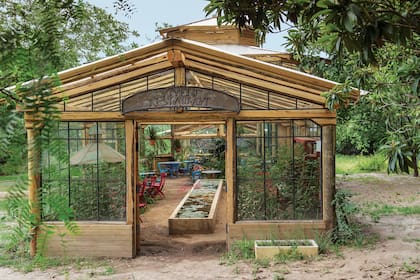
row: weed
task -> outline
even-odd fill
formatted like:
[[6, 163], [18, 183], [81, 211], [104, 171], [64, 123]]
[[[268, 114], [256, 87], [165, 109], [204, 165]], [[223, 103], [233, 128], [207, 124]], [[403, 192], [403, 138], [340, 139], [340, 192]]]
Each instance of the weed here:
[[384, 156], [380, 154], [376, 154], [371, 156], [364, 156], [360, 155], [356, 156], [338, 155], [336, 157], [336, 174], [351, 174], [371, 172], [384, 172], [386, 169], [386, 161]]
[[304, 255], [297, 250], [297, 247], [292, 247], [291, 249], [285, 252], [280, 252], [279, 254], [275, 255], [274, 260], [276, 264], [281, 263], [286, 263], [291, 261], [302, 260], [304, 259]]
[[314, 237], [314, 239], [318, 246], [319, 254], [325, 254], [329, 252], [332, 244], [332, 231], [329, 231], [325, 233], [315, 232]]
[[416, 215], [420, 214], [420, 205], [408, 206], [399, 206], [377, 203], [365, 203], [361, 209], [362, 214], [370, 216], [370, 217], [373, 222], [379, 222], [380, 218], [384, 216], [395, 215], [405, 215], [403, 216], [412, 215]]
[[102, 274], [108, 276], [106, 275], [111, 275], [115, 273], [115, 271], [113, 267], [111, 266], [107, 266]]
[[274, 274], [272, 278], [274, 280], [284, 280], [285, 278], [285, 276], [280, 274]]
[[332, 250], [337, 257], [344, 258], [344, 256], [342, 252], [341, 251], [341, 246], [338, 244], [333, 244], [331, 247]]
[[270, 259], [264, 258], [262, 259], [256, 259], [255, 258], [254, 263], [257, 267], [264, 268], [268, 268], [270, 265]]
[[370, 172], [385, 171], [386, 169], [386, 160], [383, 154], [378, 153], [370, 156], [363, 156], [365, 157], [358, 156], [359, 160], [356, 166], [357, 169], [363, 172]]
[[253, 259], [255, 255], [254, 250], [254, 240], [251, 240], [244, 239], [233, 242], [230, 250], [226, 253], [222, 255], [221, 260], [221, 264], [225, 264], [230, 265], [235, 263], [239, 260], [249, 259]]
[[406, 262], [405, 261], [402, 265], [402, 268], [405, 272], [410, 273], [415, 273], [420, 272], [419, 270], [418, 272], [417, 266], [415, 262], [410, 263]]
[[349, 200], [352, 195], [349, 191], [343, 190], [338, 190], [335, 195], [332, 204], [335, 208], [336, 215], [337, 219], [337, 225], [332, 234], [333, 241], [342, 244], [346, 244], [353, 240], [355, 236], [360, 234], [361, 230], [359, 224], [355, 223], [353, 219], [355, 214], [359, 212], [359, 208]]
[[239, 275], [241, 271], [239, 267], [240, 266], [235, 266], [234, 271], [235, 274]]
[[420, 238], [403, 238], [402, 240], [405, 242], [413, 242], [420, 243]]
[[289, 268], [284, 267], [276, 270], [274, 271], [281, 274], [288, 274], [291, 272], [287, 269]]
[[0, 211], [2, 212], [6, 212], [8, 207], [6, 206], [8, 205], [7, 200], [4, 199], [0, 199]]

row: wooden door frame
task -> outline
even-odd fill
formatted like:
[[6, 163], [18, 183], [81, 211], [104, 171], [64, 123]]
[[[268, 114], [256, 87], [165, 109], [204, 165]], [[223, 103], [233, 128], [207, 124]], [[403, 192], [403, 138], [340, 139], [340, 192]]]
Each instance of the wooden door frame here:
[[[138, 126], [147, 124], [171, 124], [175, 125], [184, 124], [196, 124], [198, 125], [203, 124], [226, 125], [225, 136], [217, 136], [220, 138], [224, 138], [226, 143], [225, 160], [225, 176], [226, 186], [225, 191], [227, 192], [226, 213], [233, 212], [234, 204], [230, 205], [234, 200], [228, 198], [233, 197], [232, 193], [234, 189], [233, 184], [235, 162], [234, 162], [235, 158], [233, 152], [235, 147], [234, 142], [235, 139], [234, 134], [234, 125], [235, 123], [233, 118], [219, 118], [216, 120], [201, 120], [191, 121], [191, 117], [189, 116], [183, 119], [168, 122], [166, 113], [163, 121], [154, 118], [152, 122], [148, 117], [146, 113], [144, 118], [138, 118], [133, 121], [134, 129], [133, 144], [134, 148], [132, 149], [133, 155], [133, 160], [132, 171], [134, 182], [137, 182], [138, 178], [138, 164], [139, 160], [138, 153], [139, 144], [138, 133]], [[135, 198], [133, 226], [134, 231], [133, 236], [133, 251], [134, 249], [137, 257], [139, 252], [141, 247], [140, 242], [141, 225], [138, 221], [139, 210], [137, 206], [136, 195]], [[229, 217], [227, 217], [227, 223], [231, 222], [230, 221]], [[228, 236], [226, 232], [226, 243], [228, 239]], [[134, 195], [135, 193], [135, 183], [134, 185]], [[175, 113], [173, 114], [178, 116], [180, 115]]]

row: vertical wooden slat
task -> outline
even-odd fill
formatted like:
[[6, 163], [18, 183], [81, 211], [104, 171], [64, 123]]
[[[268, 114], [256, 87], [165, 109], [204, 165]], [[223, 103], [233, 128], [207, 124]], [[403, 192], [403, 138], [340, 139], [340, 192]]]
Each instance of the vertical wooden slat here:
[[139, 143], [138, 122], [134, 121], [133, 157], [133, 162], [134, 160], [133, 167], [133, 193], [134, 197], [133, 199], [134, 203], [133, 228], [133, 256], [137, 255], [140, 248], [140, 236], [139, 209], [137, 206], [139, 202], [137, 194], [137, 182], [139, 182]]
[[234, 223], [235, 219], [235, 189], [234, 185], [235, 181], [234, 182], [235, 174], [235, 142], [234, 144], [235, 138], [234, 119], [230, 118], [227, 121], [226, 145], [227, 149], [225, 164], [225, 172], [227, 188], [227, 198], [226, 202], [227, 208], [227, 215], [226, 220], [228, 224]]
[[175, 70], [175, 86], [184, 86], [186, 84], [186, 80], [185, 69], [184, 67], [176, 67]]
[[[38, 131], [34, 127], [34, 123], [26, 121], [25, 126], [27, 130], [28, 156], [28, 196], [30, 207], [31, 214], [35, 216], [35, 222], [37, 225], [40, 220], [39, 197], [40, 173], [40, 154], [39, 147], [35, 144], [36, 138]], [[33, 257], [36, 255], [38, 227], [31, 227], [30, 255]]]
[[[125, 123], [126, 145], [126, 183], [127, 187], [126, 200], [126, 223], [129, 225], [133, 225], [133, 237], [137, 236], [136, 235], [136, 226], [134, 220], [135, 208], [135, 204], [134, 197], [135, 199], [134, 171], [133, 173], [134, 165], [134, 156], [133, 158], [135, 148], [134, 141], [134, 120], [126, 120]], [[136, 245], [135, 238], [133, 238], [133, 251], [132, 253], [134, 258], [136, 252]]]
[[335, 224], [335, 212], [334, 208], [331, 204], [335, 194], [335, 128], [337, 128], [333, 125], [322, 126], [322, 176], [323, 198], [323, 219], [326, 224], [327, 229], [333, 228]]

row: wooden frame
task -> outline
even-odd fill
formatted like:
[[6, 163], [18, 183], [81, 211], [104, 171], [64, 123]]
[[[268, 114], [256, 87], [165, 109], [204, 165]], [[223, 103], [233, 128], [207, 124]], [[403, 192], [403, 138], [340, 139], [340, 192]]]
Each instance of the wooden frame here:
[[[330, 205], [335, 191], [334, 153], [336, 113], [328, 111], [324, 105], [325, 99], [320, 93], [333, 89], [336, 83], [293, 70], [222, 51], [207, 45], [187, 40], [170, 38], [166, 40], [59, 73], [62, 85], [53, 90], [53, 97], [61, 99], [74, 98], [71, 104], [73, 112], [62, 112], [60, 116], [62, 121], [121, 121], [125, 122], [127, 171], [126, 178], [127, 192], [126, 201], [126, 223], [116, 223], [78, 222], [82, 227], [82, 237], [65, 237], [74, 248], [70, 255], [89, 256], [113, 256], [134, 257], [140, 246], [140, 233], [137, 221], [137, 213], [135, 197], [138, 163], [136, 159], [137, 123], [194, 124], [217, 124], [226, 126], [226, 131], [221, 132], [218, 137], [226, 137], [226, 159], [225, 164], [227, 209], [226, 214], [227, 241], [228, 245], [234, 240], [245, 238], [256, 239], [273, 238], [273, 229], [277, 237], [285, 237], [292, 232], [300, 229], [310, 238], [315, 231], [327, 231], [335, 225], [334, 210]], [[236, 148], [235, 121], [244, 120], [281, 120], [309, 119], [322, 127], [322, 167], [323, 219], [318, 221], [235, 221]], [[242, 108], [239, 112], [219, 111], [159, 111], [131, 112], [124, 114], [117, 110], [122, 100], [137, 91], [150, 88], [188, 86], [189, 78], [198, 86], [210, 88], [214, 77], [226, 80], [216, 86], [227, 87], [226, 92], [239, 99], [233, 91], [236, 84], [254, 87], [249, 93], [248, 102], [257, 102], [264, 105], [266, 98], [262, 93], [269, 92], [283, 98], [277, 98], [276, 110], [247, 110]], [[39, 188], [39, 168], [37, 158], [40, 152], [36, 150], [32, 144], [36, 136], [32, 124], [41, 118], [25, 113], [25, 121], [28, 132], [28, 151], [29, 197], [33, 213], [39, 218], [37, 195]], [[64, 253], [57, 248], [58, 240], [55, 235], [46, 252], [53, 255]], [[104, 250], [96, 251], [82, 249], [80, 245], [87, 241], [92, 242], [93, 246], [100, 246]], [[186, 77], [189, 70], [209, 75], [201, 80], [197, 77]], [[100, 107], [101, 111], [93, 112], [93, 99], [96, 91]], [[35, 237], [31, 244], [31, 254], [35, 255], [37, 228], [33, 232]], [[126, 92], [122, 95], [120, 84], [128, 83]], [[96, 240], [93, 232], [100, 231], [101, 240]], [[358, 93], [355, 89], [351, 94], [353, 98], [357, 98]], [[297, 106], [298, 100], [306, 107], [302, 109]], [[63, 224], [53, 223], [60, 231]], [[113, 236], [121, 232], [120, 239], [116, 240]], [[149, 81], [149, 75], [154, 75], [153, 81]], [[295, 101], [296, 109], [290, 109]], [[113, 244], [107, 247], [105, 241]]]

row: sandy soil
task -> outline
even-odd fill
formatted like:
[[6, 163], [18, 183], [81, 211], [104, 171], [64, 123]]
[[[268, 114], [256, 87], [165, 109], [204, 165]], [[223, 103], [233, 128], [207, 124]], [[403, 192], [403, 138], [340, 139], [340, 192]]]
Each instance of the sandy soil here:
[[[189, 235], [168, 237], [167, 218], [190, 186], [186, 177], [185, 180], [177, 183], [175, 188], [168, 187], [165, 198], [152, 207], [143, 215], [141, 256], [134, 259], [111, 259], [108, 266], [80, 270], [70, 267], [53, 269], [45, 271], [37, 271], [26, 274], [15, 272], [8, 268], [0, 268], [0, 279], [163, 279], [309, 279], [420, 279], [420, 215], [382, 217], [378, 222], [374, 222], [368, 217], [360, 217], [370, 233], [378, 236], [379, 241], [368, 248], [341, 248], [339, 255], [333, 252], [315, 259], [278, 264], [271, 263], [267, 268], [258, 267], [254, 262], [241, 261], [231, 265], [221, 264], [220, 258], [224, 251], [223, 221], [219, 223], [215, 234], [211, 237], [204, 235]], [[389, 176], [382, 174], [357, 175], [337, 178], [337, 187], [350, 190], [354, 193], [353, 200], [361, 204], [375, 202], [392, 205], [409, 206], [420, 204], [420, 179], [406, 176]]]

